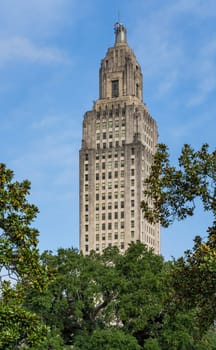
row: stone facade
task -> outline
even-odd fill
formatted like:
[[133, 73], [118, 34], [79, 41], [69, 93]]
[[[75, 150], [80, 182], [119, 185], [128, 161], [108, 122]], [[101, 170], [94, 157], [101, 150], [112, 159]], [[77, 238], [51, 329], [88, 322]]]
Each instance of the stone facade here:
[[144, 218], [139, 205], [143, 199], [143, 182], [149, 172], [158, 137], [157, 125], [155, 121], [150, 115], [146, 107], [143, 103], [143, 86], [141, 69], [132, 50], [127, 43], [125, 26], [116, 23], [115, 34], [115, 46], [109, 49], [105, 57], [101, 62], [100, 73], [100, 92], [99, 99], [95, 102], [92, 110], [84, 113], [82, 146], [80, 152], [80, 249], [87, 255], [92, 249], [101, 252], [107, 246], [117, 245], [123, 253], [131, 242], [139, 240], [159, 254], [160, 250], [160, 229], [159, 224], [151, 225]]

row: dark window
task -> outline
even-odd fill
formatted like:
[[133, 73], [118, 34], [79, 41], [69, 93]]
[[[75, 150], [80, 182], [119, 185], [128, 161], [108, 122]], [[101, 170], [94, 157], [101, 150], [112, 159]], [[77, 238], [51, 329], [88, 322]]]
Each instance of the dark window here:
[[108, 223], [108, 229], [111, 230], [112, 228], [112, 223]]
[[113, 80], [112, 83], [112, 97], [118, 97], [119, 95], [119, 81], [117, 80]]
[[140, 85], [136, 84], [136, 97], [139, 97], [139, 86]]
[[105, 230], [106, 228], [106, 226], [104, 222], [102, 225], [102, 230]]

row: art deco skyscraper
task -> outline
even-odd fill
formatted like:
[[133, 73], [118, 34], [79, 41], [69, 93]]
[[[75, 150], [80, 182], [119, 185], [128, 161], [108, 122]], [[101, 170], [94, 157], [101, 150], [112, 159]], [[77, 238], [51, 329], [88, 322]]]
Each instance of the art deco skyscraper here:
[[141, 241], [154, 250], [156, 254], [160, 252], [160, 226], [151, 224], [144, 220], [140, 204], [143, 199], [144, 179], [148, 176], [158, 137], [157, 126], [155, 121], [150, 115], [146, 107], [143, 103], [143, 85], [141, 68], [133, 52], [127, 43], [126, 29], [122, 24], [116, 23], [115, 28], [115, 42], [114, 47], [108, 49], [106, 56], [101, 62], [100, 73], [100, 91], [99, 98], [94, 104], [92, 110], [84, 113], [82, 146], [80, 152], [80, 249], [87, 255], [92, 249], [101, 253], [106, 246], [117, 245], [123, 253], [131, 242]]

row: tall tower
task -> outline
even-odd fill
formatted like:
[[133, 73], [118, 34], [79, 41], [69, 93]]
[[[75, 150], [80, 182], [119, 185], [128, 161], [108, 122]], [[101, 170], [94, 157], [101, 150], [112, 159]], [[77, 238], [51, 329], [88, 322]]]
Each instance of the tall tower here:
[[108, 49], [106, 56], [101, 62], [100, 73], [99, 99], [95, 102], [91, 111], [86, 112], [84, 116], [82, 146], [80, 152], [80, 249], [87, 255], [92, 249], [101, 253], [105, 247], [115, 245], [119, 248], [123, 253], [131, 242], [141, 241], [158, 254], [160, 250], [160, 229], [159, 224], [150, 224], [144, 219], [140, 205], [143, 199], [144, 179], [148, 176], [158, 137], [157, 126], [155, 121], [150, 115], [146, 107], [143, 103], [143, 85], [141, 68], [132, 50], [128, 45], [126, 28], [121, 23], [115, 23], [115, 42], [114, 47]]

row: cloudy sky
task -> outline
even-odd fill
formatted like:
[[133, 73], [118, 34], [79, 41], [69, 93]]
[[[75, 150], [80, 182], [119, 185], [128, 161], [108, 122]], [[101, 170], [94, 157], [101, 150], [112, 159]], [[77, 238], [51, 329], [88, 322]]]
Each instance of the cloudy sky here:
[[[196, 150], [204, 143], [208, 143], [212, 150], [215, 146], [216, 121], [215, 117], [216, 103], [216, 4], [215, 0], [79, 0], [0, 0], [0, 161], [5, 163], [14, 171], [16, 180], [29, 179], [32, 184], [30, 201], [39, 206], [40, 212], [34, 225], [40, 230], [40, 248], [54, 250], [60, 247], [79, 247], [79, 173], [78, 154], [81, 143], [82, 120], [84, 112], [92, 108], [92, 102], [98, 98], [98, 74], [100, 62], [109, 47], [113, 46], [114, 40], [113, 25], [118, 19], [127, 26], [129, 43], [142, 67], [144, 79], [144, 100], [152, 116], [157, 120], [161, 142], [168, 144], [174, 162], [183, 144], [190, 143]], [[162, 230], [162, 254], [167, 258], [180, 256], [188, 248], [192, 247], [192, 239], [197, 234], [205, 235], [204, 231], [210, 219], [199, 212], [197, 216], [182, 223], [175, 224], [168, 230]]]

